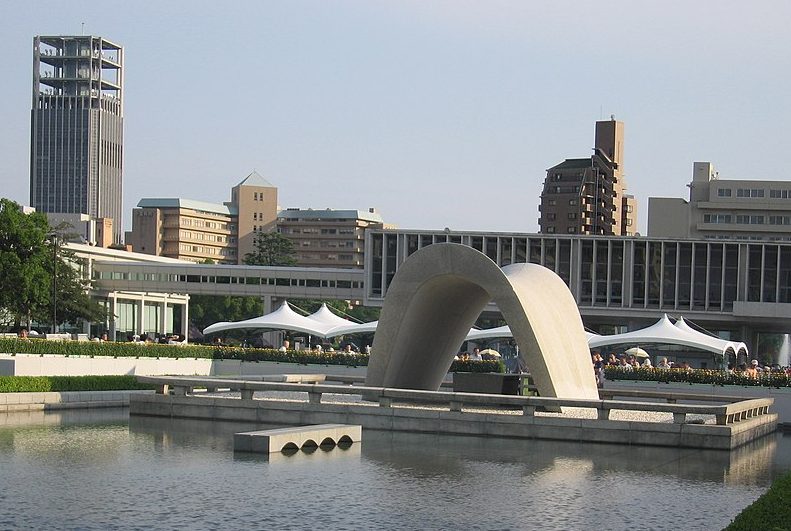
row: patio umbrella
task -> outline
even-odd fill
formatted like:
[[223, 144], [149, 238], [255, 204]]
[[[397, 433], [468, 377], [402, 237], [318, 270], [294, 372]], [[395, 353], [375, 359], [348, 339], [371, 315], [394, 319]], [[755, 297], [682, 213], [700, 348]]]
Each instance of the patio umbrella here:
[[488, 355], [496, 358], [500, 358], [501, 354], [497, 351], [493, 349], [489, 348], [480, 351], [480, 354], [483, 358], [483, 356]]
[[624, 354], [632, 355], [636, 357], [647, 358], [651, 356], [646, 352], [646, 351], [639, 347], [633, 347], [626, 350]]

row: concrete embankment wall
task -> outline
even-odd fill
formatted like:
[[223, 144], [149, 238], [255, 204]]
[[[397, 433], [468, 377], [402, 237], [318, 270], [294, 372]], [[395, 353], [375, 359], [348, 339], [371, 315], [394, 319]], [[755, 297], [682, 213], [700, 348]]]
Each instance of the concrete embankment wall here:
[[361, 425], [364, 429], [531, 439], [543, 439], [729, 450], [774, 431], [777, 417], [773, 414], [763, 415], [728, 425], [710, 425], [623, 421], [531, 416], [444, 410], [413, 407], [382, 407], [374, 405], [245, 399], [152, 394], [136, 396], [130, 401], [130, 415], [138, 415], [252, 422], [280, 425], [307, 425], [331, 423]]
[[153, 391], [137, 391], [96, 391], [62, 392], [14, 393], [0, 393], [0, 413], [26, 411], [39, 411], [69, 409], [85, 409], [96, 408], [125, 407], [129, 406], [131, 395], [153, 394]]

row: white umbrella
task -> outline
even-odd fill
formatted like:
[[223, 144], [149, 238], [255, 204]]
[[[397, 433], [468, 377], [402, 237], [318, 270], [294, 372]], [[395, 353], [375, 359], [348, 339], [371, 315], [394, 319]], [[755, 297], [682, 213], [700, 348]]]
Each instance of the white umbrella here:
[[489, 348], [480, 351], [480, 356], [488, 355], [496, 358], [500, 358], [501, 354], [497, 351], [493, 349]]
[[651, 356], [646, 352], [646, 351], [639, 347], [633, 347], [631, 348], [626, 350], [624, 354], [632, 355], [636, 357], [647, 358]]

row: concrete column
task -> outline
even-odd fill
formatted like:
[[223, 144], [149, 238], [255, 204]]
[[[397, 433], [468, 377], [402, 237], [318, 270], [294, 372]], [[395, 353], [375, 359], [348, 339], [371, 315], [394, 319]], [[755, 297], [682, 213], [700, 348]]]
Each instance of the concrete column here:
[[109, 330], [108, 336], [113, 339], [115, 339], [116, 326], [117, 304], [116, 293], [114, 292], [110, 294], [108, 299], [109, 303], [109, 316], [108, 320]]
[[145, 301], [145, 297], [141, 297], [137, 302], [137, 314], [135, 326], [135, 333], [141, 336], [145, 333], [144, 326]]
[[182, 318], [181, 333], [185, 339], [185, 343], [188, 343], [189, 325], [189, 296], [187, 296], [187, 300], [184, 302], [182, 312]]
[[160, 311], [159, 320], [159, 334], [165, 334], [167, 329], [166, 325], [167, 323], [167, 303], [168, 299], [165, 295], [159, 304]]

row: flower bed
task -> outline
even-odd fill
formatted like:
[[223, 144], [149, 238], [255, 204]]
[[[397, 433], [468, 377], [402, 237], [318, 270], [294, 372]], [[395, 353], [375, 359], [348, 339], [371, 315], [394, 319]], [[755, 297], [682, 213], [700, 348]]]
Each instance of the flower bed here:
[[[183, 358], [229, 360], [237, 360], [251, 362], [271, 362], [305, 364], [354, 366], [367, 366], [369, 355], [361, 353], [346, 354], [339, 352], [296, 350], [282, 351], [275, 349], [232, 347], [205, 345], [167, 345], [148, 343], [53, 341], [34, 339], [12, 339], [0, 339], [0, 352], [10, 354], [60, 355], [64, 356], [150, 358]], [[505, 372], [505, 364], [501, 361], [467, 361], [453, 361], [449, 372]]]
[[645, 381], [650, 381], [666, 383], [675, 382], [698, 384], [753, 386], [778, 387], [791, 387], [791, 375], [781, 372], [760, 373], [757, 378], [752, 378], [741, 372], [730, 372], [722, 370], [692, 369], [673, 369], [641, 368], [626, 370], [620, 367], [605, 367], [605, 377], [610, 380]]

